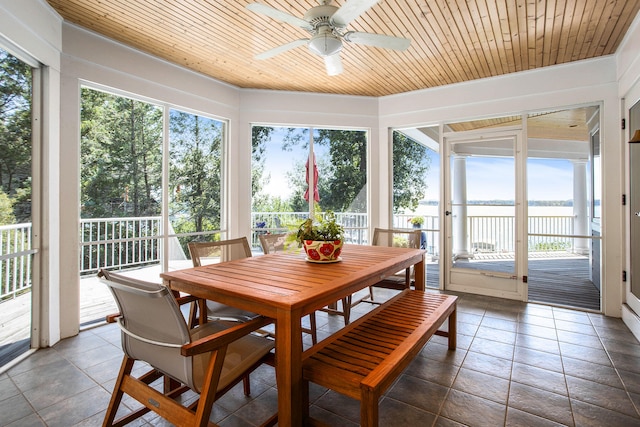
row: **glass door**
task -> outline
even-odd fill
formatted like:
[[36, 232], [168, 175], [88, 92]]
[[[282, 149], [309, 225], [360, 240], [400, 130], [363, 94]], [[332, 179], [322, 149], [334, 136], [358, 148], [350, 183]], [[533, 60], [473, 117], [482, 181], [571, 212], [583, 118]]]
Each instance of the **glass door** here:
[[32, 200], [38, 200], [39, 184], [38, 176], [33, 174], [38, 170], [33, 149], [39, 134], [32, 125], [38, 117], [37, 99], [40, 94], [40, 73], [38, 69], [20, 59], [0, 48], [0, 78], [3, 88], [0, 94], [0, 186], [0, 368], [36, 345], [39, 339], [37, 324], [39, 313], [34, 311], [38, 283], [33, 280], [38, 277], [35, 256], [38, 243], [34, 236], [40, 235], [35, 231], [39, 219], [37, 205], [32, 206]]
[[444, 162], [446, 189], [447, 264], [445, 284], [447, 289], [520, 299], [527, 293], [522, 279], [526, 261], [522, 259], [522, 249], [519, 243], [523, 241], [522, 219], [526, 213], [522, 206], [522, 174], [517, 173], [517, 169], [523, 169], [521, 154], [521, 131], [514, 127], [508, 129], [458, 132], [450, 132], [444, 135], [448, 159]]
[[640, 101], [629, 109], [629, 133], [630, 137], [629, 146], [629, 194], [630, 218], [629, 222], [630, 232], [630, 269], [627, 275], [626, 302], [636, 313], [640, 313], [640, 197], [637, 195], [640, 190], [640, 142], [634, 138], [636, 131], [640, 130]]

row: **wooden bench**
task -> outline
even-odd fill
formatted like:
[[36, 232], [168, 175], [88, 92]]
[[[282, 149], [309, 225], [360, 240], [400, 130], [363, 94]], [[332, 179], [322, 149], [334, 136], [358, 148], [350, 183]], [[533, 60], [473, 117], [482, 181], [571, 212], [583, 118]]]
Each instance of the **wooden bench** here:
[[[305, 417], [311, 425], [318, 424], [317, 420], [309, 419], [309, 381], [359, 400], [361, 404], [361, 416], [360, 425], [365, 426], [378, 426], [378, 402], [380, 397], [410, 363], [434, 334], [447, 336], [449, 349], [456, 350], [456, 309], [457, 297], [434, 293], [407, 289], [335, 334], [303, 353], [303, 397]], [[438, 330], [448, 317], [448, 331]]]

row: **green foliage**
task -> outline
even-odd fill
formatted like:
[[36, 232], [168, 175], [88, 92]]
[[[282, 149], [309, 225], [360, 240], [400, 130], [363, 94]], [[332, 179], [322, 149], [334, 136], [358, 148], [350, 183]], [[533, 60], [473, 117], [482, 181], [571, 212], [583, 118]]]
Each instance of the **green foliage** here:
[[412, 212], [417, 208], [419, 201], [425, 198], [427, 187], [426, 180], [430, 167], [430, 163], [431, 159], [428, 154], [428, 148], [416, 142], [399, 132], [395, 131], [393, 133], [393, 209], [394, 213], [406, 211]]
[[0, 189], [0, 225], [8, 225], [16, 223], [15, 215], [14, 217], [13, 213], [13, 202], [9, 196]]
[[555, 240], [557, 241], [539, 242], [534, 244], [531, 250], [531, 244], [529, 250], [533, 252], [546, 252], [563, 251], [567, 251], [571, 246], [570, 242]]
[[161, 209], [162, 153], [162, 109], [151, 104], [94, 90], [83, 88], [81, 98], [81, 191], [82, 218], [88, 218], [159, 215]]
[[412, 217], [409, 221], [412, 225], [422, 225], [424, 222], [424, 217], [420, 216], [414, 216], [416, 217]]
[[26, 222], [31, 220], [31, 205], [22, 203], [25, 200], [30, 202], [31, 158], [32, 143], [31, 116], [32, 95], [31, 70], [30, 66], [4, 51], [0, 49], [0, 189], [10, 197], [15, 198], [20, 191], [19, 201], [13, 203], [15, 222]]
[[330, 210], [325, 213], [317, 212], [315, 216], [308, 218], [300, 224], [296, 236], [296, 240], [300, 244], [302, 244], [304, 240], [327, 240], [331, 241], [336, 240], [343, 240], [344, 230], [342, 226], [336, 222], [336, 217], [333, 211]]
[[[170, 114], [170, 179], [169, 186], [172, 190], [170, 198], [170, 216], [174, 218], [173, 225], [176, 232], [197, 232], [220, 229], [222, 173], [221, 171], [223, 123], [218, 121], [188, 113], [172, 110]], [[187, 227], [188, 223], [193, 224], [193, 228]]]

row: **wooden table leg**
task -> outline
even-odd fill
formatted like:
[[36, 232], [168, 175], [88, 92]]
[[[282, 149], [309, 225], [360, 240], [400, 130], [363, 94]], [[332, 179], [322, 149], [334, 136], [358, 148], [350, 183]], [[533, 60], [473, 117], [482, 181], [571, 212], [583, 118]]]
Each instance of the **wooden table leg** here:
[[283, 427], [302, 426], [303, 421], [302, 400], [302, 343], [301, 312], [296, 313], [283, 311], [279, 313], [276, 322], [276, 373], [278, 392], [278, 426]]
[[415, 289], [424, 291], [426, 286], [426, 271], [425, 256], [423, 253], [422, 261], [414, 265], [415, 279]]

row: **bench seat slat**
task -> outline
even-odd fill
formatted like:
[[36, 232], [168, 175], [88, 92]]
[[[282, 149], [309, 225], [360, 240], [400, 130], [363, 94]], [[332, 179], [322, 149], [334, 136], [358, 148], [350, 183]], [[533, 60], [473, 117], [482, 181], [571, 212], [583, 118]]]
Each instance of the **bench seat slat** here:
[[[306, 381], [311, 381], [361, 401], [361, 422], [365, 425], [377, 426], [377, 406], [380, 396], [398, 377], [434, 334], [449, 336], [449, 349], [455, 349], [456, 319], [456, 307], [457, 297], [407, 289], [369, 313], [305, 352], [303, 356], [303, 376]], [[439, 328], [449, 319], [448, 332]]]

